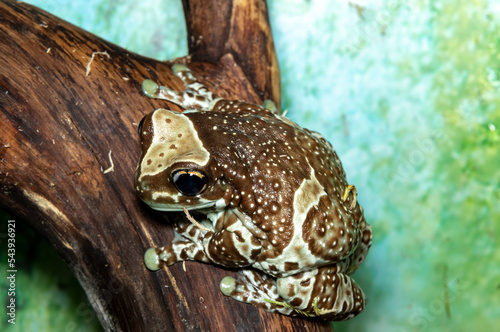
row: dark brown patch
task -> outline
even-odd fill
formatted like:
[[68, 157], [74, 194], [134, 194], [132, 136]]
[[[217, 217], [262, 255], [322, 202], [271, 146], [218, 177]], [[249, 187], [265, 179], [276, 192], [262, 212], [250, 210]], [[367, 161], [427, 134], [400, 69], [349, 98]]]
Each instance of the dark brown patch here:
[[202, 251], [198, 251], [194, 256], [194, 259], [198, 261], [203, 261], [205, 258], [205, 256], [203, 252]]
[[285, 271], [289, 271], [296, 270], [299, 268], [299, 264], [295, 262], [285, 262], [284, 267]]
[[345, 300], [342, 305], [342, 310], [340, 311], [345, 312], [346, 312], [349, 305], [347, 301]]
[[179, 260], [183, 261], [188, 259], [189, 256], [187, 252], [187, 249], [184, 249], [180, 252], [179, 256]]
[[170, 123], [173, 121], [171, 119], [167, 118], [165, 119], [166, 123]]
[[[239, 242], [245, 242], [245, 239], [244, 239], [240, 230], [236, 230], [235, 232], [234, 230], [234, 235], [236, 240]], [[247, 251], [248, 249], [248, 245], [246, 249], [243, 250]]]
[[274, 265], [269, 265], [269, 269], [272, 271], [279, 271], [279, 269]]
[[174, 150], [178, 148], [174, 145], [176, 144], [172, 144], [172, 146], [171, 144], [169, 148]]
[[301, 287], [308, 287], [310, 285], [311, 281], [311, 279], [306, 279], [308, 280], [304, 280], [300, 282]]
[[368, 244], [372, 241], [371, 240], [372, 235], [370, 230], [367, 229], [363, 231], [362, 235], [362, 239], [363, 243]]
[[295, 298], [288, 303], [292, 305], [292, 306], [297, 307], [301, 305], [303, 301], [302, 300], [302, 299], [295, 297], [297, 298]]

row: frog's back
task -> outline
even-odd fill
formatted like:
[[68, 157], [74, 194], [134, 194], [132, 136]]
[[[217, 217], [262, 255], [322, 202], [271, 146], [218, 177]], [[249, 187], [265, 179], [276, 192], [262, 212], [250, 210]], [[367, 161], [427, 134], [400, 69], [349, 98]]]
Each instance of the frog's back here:
[[258, 259], [257, 267], [268, 271], [296, 271], [341, 260], [353, 251], [360, 237], [359, 226], [363, 213], [358, 205], [352, 210], [348, 208], [353, 197], [346, 201], [342, 199], [348, 184], [340, 161], [331, 145], [320, 135], [298, 126], [292, 122], [261, 107], [253, 104], [222, 100], [217, 103], [211, 112], [201, 112], [188, 114], [200, 135], [210, 142], [210, 154], [221, 167], [227, 169], [224, 173], [228, 181], [237, 187], [235, 191], [241, 195], [242, 211], [249, 216], [253, 224], [266, 235], [262, 240], [264, 249]]

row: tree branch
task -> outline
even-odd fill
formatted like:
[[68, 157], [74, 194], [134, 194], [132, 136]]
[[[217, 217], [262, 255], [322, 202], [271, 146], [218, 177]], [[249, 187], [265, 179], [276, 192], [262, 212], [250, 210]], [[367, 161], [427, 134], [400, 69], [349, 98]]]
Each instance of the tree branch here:
[[[133, 176], [139, 154], [137, 124], [144, 115], [157, 108], [166, 107], [164, 102], [143, 97], [140, 86], [143, 80], [149, 78], [180, 91], [183, 84], [171, 73], [171, 63], [155, 61], [129, 52], [27, 4], [3, 0], [0, 5], [0, 69], [0, 103], [2, 128], [0, 135], [0, 205], [28, 222], [47, 238], [68, 263], [84, 289], [104, 328], [111, 331], [235, 330], [290, 331], [295, 330], [322, 331], [329, 330], [328, 324], [320, 322], [267, 313], [223, 296], [217, 287], [222, 278], [235, 272], [210, 265], [190, 262], [175, 265], [156, 273], [149, 272], [143, 264], [143, 254], [148, 247], [172, 241], [172, 229], [134, 195]], [[280, 103], [279, 73], [264, 1], [225, 1], [216, 7], [203, 1], [185, 0], [184, 4], [190, 39], [190, 56], [176, 61], [186, 63], [216, 94], [259, 103], [268, 98]]]

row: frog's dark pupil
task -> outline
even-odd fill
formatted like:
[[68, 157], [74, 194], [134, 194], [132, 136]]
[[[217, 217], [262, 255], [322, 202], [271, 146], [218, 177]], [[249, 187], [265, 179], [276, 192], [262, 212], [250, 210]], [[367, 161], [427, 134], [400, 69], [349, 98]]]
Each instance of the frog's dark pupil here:
[[199, 171], [191, 169], [180, 169], [182, 170], [177, 170], [172, 173], [172, 180], [174, 184], [178, 191], [185, 195], [190, 196], [194, 196], [200, 194], [207, 188], [208, 182], [208, 178], [206, 175]]
[[140, 136], [142, 133], [143, 126], [146, 116], [144, 116], [140, 122], [138, 128], [138, 132]]

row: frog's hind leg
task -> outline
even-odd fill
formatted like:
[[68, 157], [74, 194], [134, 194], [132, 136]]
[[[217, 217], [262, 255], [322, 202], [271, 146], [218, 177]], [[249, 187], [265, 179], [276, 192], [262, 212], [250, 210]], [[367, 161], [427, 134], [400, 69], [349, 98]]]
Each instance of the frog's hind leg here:
[[160, 86], [152, 80], [145, 80], [142, 84], [142, 89], [145, 95], [151, 98], [167, 100], [178, 105], [187, 110], [192, 110], [207, 111], [211, 110], [213, 106], [218, 99], [204, 85], [199, 82], [188, 67], [178, 64], [174, 64], [172, 67], [173, 73], [183, 81], [186, 90], [180, 92], [170, 89], [164, 86]]
[[328, 320], [336, 320], [334, 321], [346, 320], [355, 316], [363, 310], [365, 305], [365, 297], [361, 289], [349, 275], [343, 272], [345, 266], [328, 266], [288, 277], [278, 278], [277, 283], [278, 294], [283, 298], [285, 302], [294, 306], [298, 311], [310, 316], [316, 316]]
[[223, 294], [241, 302], [252, 304], [261, 309], [272, 312], [278, 312], [289, 316], [293, 311], [292, 309], [281, 304], [283, 300], [278, 294], [278, 291], [275, 278], [250, 269], [241, 269], [237, 279], [229, 276], [222, 279], [220, 283], [220, 288]]
[[349, 258], [351, 262], [350, 269], [347, 273], [354, 272], [361, 264], [365, 259], [369, 249], [372, 243], [372, 231], [371, 227], [365, 220], [363, 216], [363, 208], [359, 205], [358, 205], [360, 213], [360, 219], [358, 223], [359, 226], [360, 238], [359, 244], [353, 253]]

